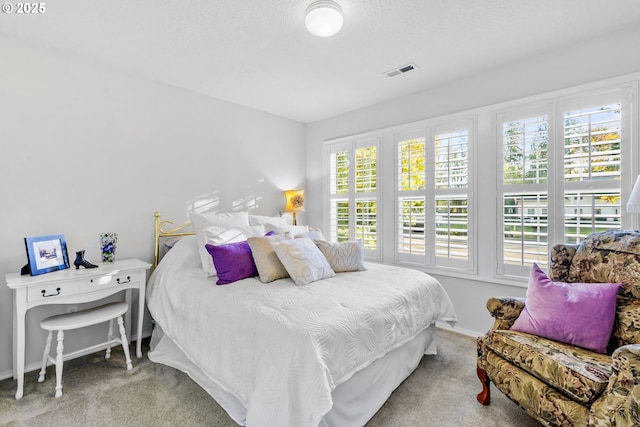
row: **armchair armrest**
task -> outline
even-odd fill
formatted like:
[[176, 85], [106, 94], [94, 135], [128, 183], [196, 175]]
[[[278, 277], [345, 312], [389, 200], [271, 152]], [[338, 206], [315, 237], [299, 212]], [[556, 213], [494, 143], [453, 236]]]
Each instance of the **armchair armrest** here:
[[488, 299], [486, 306], [491, 315], [495, 320], [492, 329], [496, 329], [505, 330], [510, 328], [518, 317], [525, 306], [525, 298], [513, 297], [493, 297]]
[[[640, 348], [640, 344], [629, 344], [620, 347], [615, 350], [612, 355], [613, 366], [614, 372], [626, 372], [635, 378], [636, 382], [640, 383]], [[635, 375], [637, 374], [639, 375], [636, 379]]]
[[612, 373], [607, 388], [601, 397], [591, 407], [592, 418], [598, 421], [592, 425], [638, 425], [638, 414], [637, 409], [640, 405], [640, 344], [630, 344], [617, 348], [612, 355]]
[[549, 277], [552, 281], [564, 282], [568, 282], [569, 271], [573, 258], [580, 244], [555, 244], [552, 249], [550, 254]]

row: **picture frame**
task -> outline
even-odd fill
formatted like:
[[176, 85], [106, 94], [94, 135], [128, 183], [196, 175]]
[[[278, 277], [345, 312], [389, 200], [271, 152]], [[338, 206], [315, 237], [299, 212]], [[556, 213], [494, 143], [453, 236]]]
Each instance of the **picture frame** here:
[[47, 236], [25, 237], [25, 244], [27, 253], [29, 270], [31, 275], [34, 276], [60, 270], [67, 269], [70, 267], [65, 236], [63, 235], [45, 235]]

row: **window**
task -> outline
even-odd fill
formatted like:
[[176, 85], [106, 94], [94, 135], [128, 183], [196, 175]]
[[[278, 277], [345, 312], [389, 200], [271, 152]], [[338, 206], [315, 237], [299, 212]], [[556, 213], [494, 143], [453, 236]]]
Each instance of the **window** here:
[[324, 232], [327, 238], [339, 241], [362, 239], [365, 245], [367, 259], [399, 264], [449, 276], [476, 275], [475, 279], [507, 284], [524, 283], [534, 262], [547, 269], [552, 245], [559, 243], [579, 243], [590, 233], [603, 230], [638, 227], [640, 217], [627, 212], [624, 207], [638, 172], [638, 130], [640, 117], [632, 101], [638, 99], [640, 76], [637, 72], [636, 77], [602, 82], [454, 114], [332, 140], [326, 144], [326, 163]]
[[349, 201], [348, 197], [349, 189], [349, 151], [338, 151], [330, 153], [330, 181], [331, 204], [330, 209], [330, 237], [332, 241], [345, 241], [349, 240]]
[[534, 262], [544, 266], [548, 257], [548, 193], [547, 182], [548, 144], [549, 134], [548, 127], [549, 121], [544, 107], [537, 111], [516, 111], [499, 115], [502, 159], [502, 180], [503, 190], [501, 211], [503, 215], [502, 224], [502, 259], [506, 266], [529, 266]]
[[472, 265], [470, 233], [469, 234], [470, 213], [468, 189], [469, 173], [469, 141], [472, 135], [473, 121], [456, 121], [446, 126], [439, 125], [416, 131], [396, 134], [394, 138], [396, 146], [397, 158], [396, 191], [397, 191], [396, 258], [398, 262], [431, 266], [437, 266], [469, 270]]
[[574, 102], [568, 105], [563, 114], [564, 155], [563, 160], [564, 190], [564, 240], [569, 243], [576, 243], [584, 239], [588, 234], [613, 228], [621, 228], [620, 210], [621, 206], [621, 149], [622, 105], [619, 92], [605, 97], [598, 103], [589, 103], [583, 106]]
[[621, 227], [621, 210], [622, 120], [624, 107], [622, 91], [617, 90], [578, 99], [560, 100], [523, 109], [513, 109], [496, 114], [502, 170], [500, 182], [502, 219], [499, 240], [502, 246], [499, 267], [500, 274], [526, 275], [533, 262], [545, 267], [548, 263], [550, 242], [578, 243], [592, 232]]
[[465, 128], [449, 132], [437, 133], [434, 138], [435, 206], [435, 249], [436, 265], [456, 266], [469, 261], [469, 205], [468, 192], [469, 160], [468, 156], [470, 129]]
[[426, 172], [425, 168], [426, 144], [426, 139], [423, 131], [413, 134], [407, 134], [397, 137], [398, 157], [398, 190], [397, 253], [401, 255], [401, 260], [413, 262], [424, 263], [426, 254], [426, 235], [425, 231], [426, 217]]
[[333, 145], [329, 147], [329, 236], [332, 241], [344, 241], [358, 239], [363, 241], [366, 256], [370, 258], [380, 258], [378, 207], [378, 154], [378, 142], [376, 138]]

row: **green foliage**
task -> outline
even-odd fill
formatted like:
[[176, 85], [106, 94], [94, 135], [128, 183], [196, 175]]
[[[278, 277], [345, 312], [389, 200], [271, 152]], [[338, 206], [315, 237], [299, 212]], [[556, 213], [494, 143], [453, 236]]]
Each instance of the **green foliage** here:
[[400, 191], [422, 190], [425, 189], [425, 139], [417, 139], [402, 141], [400, 144]]

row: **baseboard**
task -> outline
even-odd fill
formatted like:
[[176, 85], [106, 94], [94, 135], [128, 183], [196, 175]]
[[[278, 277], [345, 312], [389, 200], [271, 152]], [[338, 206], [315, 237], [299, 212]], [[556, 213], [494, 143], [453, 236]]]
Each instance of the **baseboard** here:
[[477, 338], [485, 334], [479, 332], [466, 329], [455, 326], [451, 326], [447, 323], [443, 322], [436, 322], [436, 327], [448, 330], [452, 332], [467, 336], [474, 338]]
[[[67, 354], [65, 354], [63, 360], [65, 361], [73, 359], [100, 351], [105, 350], [107, 346], [107, 342], [83, 349]], [[41, 369], [41, 362], [37, 362], [25, 366], [25, 373]], [[6, 379], [13, 378], [13, 370], [7, 370], [9, 371], [0, 372], [0, 380], [4, 380]], [[151, 336], [152, 331], [143, 332], [142, 339], [146, 338]], [[133, 342], [137, 340], [137, 335], [130, 340]], [[133, 357], [135, 357], [135, 348], [131, 355]], [[112, 346], [113, 349], [118, 346]]]

